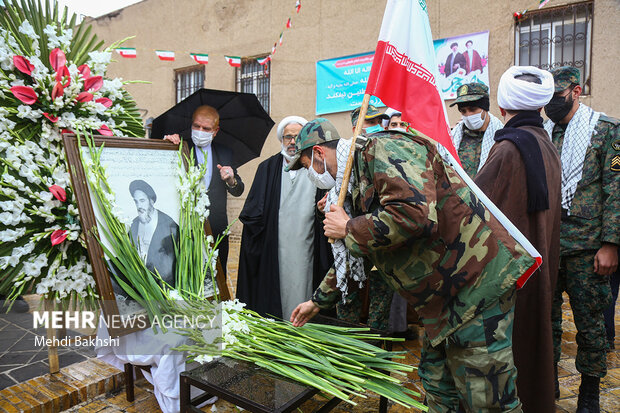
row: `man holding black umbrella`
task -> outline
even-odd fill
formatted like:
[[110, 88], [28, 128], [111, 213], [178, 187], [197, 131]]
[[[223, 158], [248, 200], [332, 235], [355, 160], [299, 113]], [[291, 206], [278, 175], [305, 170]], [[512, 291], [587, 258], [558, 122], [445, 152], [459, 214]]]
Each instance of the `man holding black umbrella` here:
[[[191, 132], [191, 139], [187, 142], [190, 148], [194, 148], [195, 157], [198, 164], [207, 163], [207, 170], [204, 178], [211, 204], [211, 208], [209, 220], [215, 237], [223, 233], [228, 226], [227, 209], [227, 192], [236, 197], [243, 193], [244, 185], [235, 168], [232, 167], [233, 154], [229, 148], [212, 141], [219, 130], [219, 115], [216, 109], [207, 105], [202, 105], [195, 110], [192, 117]], [[228, 240], [226, 236], [219, 245], [219, 258], [225, 273], [228, 253]], [[176, 144], [180, 142], [180, 134], [164, 135], [164, 139]]]

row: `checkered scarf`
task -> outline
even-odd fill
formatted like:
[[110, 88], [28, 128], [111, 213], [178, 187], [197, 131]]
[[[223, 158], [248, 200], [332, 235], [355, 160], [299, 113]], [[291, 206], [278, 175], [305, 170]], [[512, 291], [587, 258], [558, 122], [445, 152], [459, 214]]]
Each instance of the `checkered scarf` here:
[[[590, 144], [591, 138], [601, 113], [595, 111], [584, 104], [580, 104], [578, 109], [573, 116], [566, 129], [561, 150], [562, 178], [562, 207], [570, 212], [570, 209], [576, 190], [578, 184], [582, 178], [583, 168], [586, 152]], [[551, 138], [555, 124], [549, 119], [543, 126]]]
[[[343, 302], [348, 292], [348, 281], [353, 280], [358, 282], [361, 288], [366, 279], [366, 275], [364, 270], [363, 259], [351, 255], [343, 240], [338, 239], [331, 245], [334, 258], [334, 267], [336, 271], [337, 281], [337, 287], [342, 293]], [[335, 187], [328, 192], [325, 208], [325, 212], [329, 211], [330, 205], [337, 204], [338, 198], [351, 145], [351, 139], [340, 139], [337, 148], [337, 158], [338, 168]], [[345, 200], [343, 207], [349, 216], [352, 216], [352, 201], [351, 194], [355, 179], [353, 175], [351, 175]]]
[[[482, 145], [479, 164], [478, 167], [478, 171], [480, 170], [486, 161], [491, 148], [495, 144], [494, 137], [496, 131], [503, 128], [503, 125], [501, 121], [490, 113], [486, 112], [490, 117], [490, 121], [487, 128], [484, 133], [482, 141]], [[455, 127], [452, 132], [452, 138], [455, 148], [458, 152], [462, 139], [463, 133], [464, 122], [460, 121]]]

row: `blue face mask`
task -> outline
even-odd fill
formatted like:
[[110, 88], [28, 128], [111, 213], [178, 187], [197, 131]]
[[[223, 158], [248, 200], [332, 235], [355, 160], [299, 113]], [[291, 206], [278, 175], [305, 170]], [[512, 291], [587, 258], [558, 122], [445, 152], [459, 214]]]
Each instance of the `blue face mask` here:
[[373, 126], [365, 128], [365, 133], [366, 135], [382, 131], [384, 131], [384, 128], [379, 124]]

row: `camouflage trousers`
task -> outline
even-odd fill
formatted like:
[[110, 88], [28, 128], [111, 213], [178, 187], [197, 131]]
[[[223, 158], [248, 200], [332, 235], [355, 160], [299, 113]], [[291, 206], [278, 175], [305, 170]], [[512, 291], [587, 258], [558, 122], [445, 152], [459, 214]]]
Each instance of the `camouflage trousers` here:
[[[367, 323], [368, 327], [380, 330], [388, 330], [390, 310], [394, 292], [376, 271], [371, 271], [368, 278], [369, 288], [369, 311]], [[361, 292], [358, 288], [352, 289], [349, 292], [344, 303], [340, 301], [336, 304], [337, 315], [338, 319], [353, 323], [359, 323], [362, 311], [362, 299]]]
[[460, 404], [468, 412], [522, 412], [522, 406], [517, 395], [516, 381], [517, 370], [514, 364], [512, 350], [512, 333], [514, 321], [514, 305], [517, 291], [513, 288], [501, 297], [494, 305], [463, 325], [442, 343], [434, 347], [430, 346], [430, 341], [425, 334], [423, 342], [422, 356], [418, 372], [425, 390], [429, 412], [458, 412]]
[[561, 308], [563, 301], [562, 293], [566, 291], [569, 297], [571, 307], [577, 332], [576, 337], [577, 346], [576, 367], [579, 372], [590, 376], [601, 377], [606, 376], [606, 350], [608, 345], [604, 321], [604, 310], [611, 304], [612, 296], [608, 276], [604, 276], [594, 273], [594, 257], [597, 251], [585, 251], [578, 254], [561, 257], [557, 283], [552, 306], [552, 319], [554, 354], [554, 359], [556, 363], [560, 360], [561, 352], [562, 322], [562, 312]]

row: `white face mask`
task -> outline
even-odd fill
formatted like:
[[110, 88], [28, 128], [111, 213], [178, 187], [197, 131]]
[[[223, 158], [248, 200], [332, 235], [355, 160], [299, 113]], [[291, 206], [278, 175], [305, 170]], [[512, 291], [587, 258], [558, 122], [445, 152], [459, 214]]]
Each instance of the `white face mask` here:
[[213, 133], [211, 132], [202, 131], [198, 130], [193, 130], [192, 128], [192, 140], [195, 145], [199, 147], [206, 147], [212, 142], [213, 138]]
[[468, 116], [463, 116], [462, 118], [465, 125], [469, 130], [473, 130], [473, 131], [481, 129], [484, 123], [485, 117], [486, 119], [486, 113], [484, 119], [482, 116], [483, 110], [479, 113]]
[[287, 148], [282, 142], [281, 144], [281, 153], [285, 159], [289, 162], [295, 157], [293, 156], [292, 156], [288, 153]]
[[314, 151], [312, 154], [311, 164], [308, 170], [308, 177], [315, 186], [320, 189], [330, 189], [334, 187], [336, 183], [335, 179], [331, 175], [328, 171], [326, 166], [326, 162], [324, 158], [324, 167], [325, 171], [320, 174], [313, 168], [313, 161]]

